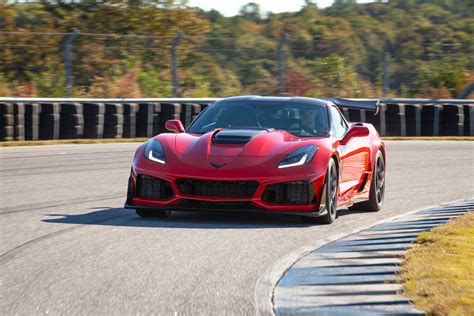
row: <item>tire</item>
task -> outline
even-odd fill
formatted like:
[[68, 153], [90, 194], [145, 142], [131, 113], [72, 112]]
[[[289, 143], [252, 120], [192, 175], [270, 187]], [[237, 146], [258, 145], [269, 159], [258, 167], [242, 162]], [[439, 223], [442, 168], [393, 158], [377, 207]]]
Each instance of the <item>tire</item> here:
[[369, 195], [369, 200], [363, 202], [357, 203], [350, 207], [349, 210], [354, 211], [360, 211], [375, 212], [379, 211], [382, 207], [384, 199], [385, 187], [385, 159], [380, 149], [377, 153], [375, 162], [373, 172]]
[[1, 103], [0, 106], [0, 114], [14, 114], [14, 108], [13, 104], [7, 103]]
[[334, 159], [330, 159], [325, 179], [325, 185], [322, 196], [324, 199], [326, 214], [320, 217], [311, 217], [303, 216], [302, 221], [306, 223], [317, 223], [330, 224], [334, 222], [337, 217], [337, 212], [338, 188], [339, 180], [338, 171]]
[[66, 114], [61, 116], [60, 121], [62, 125], [84, 125], [84, 118], [82, 114]]
[[83, 111], [82, 108], [83, 108], [81, 104], [61, 104], [60, 114], [63, 115], [82, 115]]
[[0, 114], [0, 124], [4, 126], [13, 126], [14, 124], [14, 115], [12, 114]]
[[60, 131], [60, 139], [73, 139], [82, 137], [84, 131], [84, 127], [81, 125], [75, 125], [69, 126], [71, 125], [67, 125], [65, 126], [61, 126]]
[[84, 126], [84, 132], [83, 137], [86, 138], [102, 138], [104, 127], [103, 125], [93, 125], [89, 126], [88, 125]]
[[84, 125], [104, 125], [105, 121], [104, 116], [103, 114], [99, 114], [95, 115], [85, 115], [84, 118]]
[[123, 127], [122, 125], [116, 126], [108, 126], [104, 125], [104, 129], [103, 136], [105, 138], [122, 138], [123, 132]]
[[145, 209], [136, 209], [136, 213], [141, 217], [146, 218], [169, 218], [171, 214], [171, 211], [167, 210], [163, 210]]
[[105, 104], [105, 113], [108, 114], [123, 114], [124, 110], [122, 105], [120, 104]]
[[104, 114], [105, 112], [105, 106], [104, 104], [96, 103], [83, 103], [83, 113], [88, 116]]
[[13, 137], [14, 135], [14, 127], [12, 126], [3, 126], [5, 127], [0, 127], [0, 137]]
[[123, 125], [124, 121], [124, 115], [122, 114], [107, 114], [103, 117], [105, 117], [105, 121], [107, 125]]

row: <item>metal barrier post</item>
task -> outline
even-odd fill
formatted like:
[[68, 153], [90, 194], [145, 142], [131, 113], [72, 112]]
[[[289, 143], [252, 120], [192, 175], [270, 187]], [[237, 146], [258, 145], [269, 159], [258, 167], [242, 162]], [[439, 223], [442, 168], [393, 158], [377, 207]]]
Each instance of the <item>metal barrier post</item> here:
[[385, 117], [386, 105], [384, 104], [380, 104], [379, 112], [380, 118], [380, 132], [382, 136], [385, 136], [386, 132], [386, 121]]
[[384, 50], [382, 58], [383, 66], [383, 93], [384, 97], [386, 97], [389, 91], [389, 85], [388, 64], [389, 55], [388, 50], [390, 43], [387, 39], [384, 46]]
[[406, 136], [406, 124], [405, 109], [405, 105], [403, 104], [399, 104], [400, 125], [401, 135], [402, 136]]
[[416, 128], [416, 136], [421, 136], [421, 106], [419, 106], [417, 105], [415, 110]]
[[440, 111], [440, 106], [438, 105], [436, 105], [434, 109], [434, 115], [433, 132], [433, 136], [438, 136], [439, 134], [439, 127], [440, 119], [439, 121]]
[[67, 93], [66, 97], [71, 97], [72, 95], [73, 81], [73, 71], [72, 48], [72, 44], [76, 37], [79, 32], [79, 29], [75, 28], [73, 28], [70, 33], [66, 36], [64, 47], [64, 55], [66, 75], [66, 85]]
[[287, 35], [285, 33], [281, 35], [278, 47], [277, 54], [277, 59], [279, 70], [278, 76], [279, 88], [279, 95], [284, 95], [285, 93], [285, 70], [284, 55], [283, 48], [285, 43], [287, 39]]
[[172, 57], [172, 78], [173, 76], [172, 85], [172, 89], [173, 97], [178, 97], [179, 95], [179, 81], [177, 69], [178, 65], [177, 47], [181, 41], [184, 34], [183, 32], [179, 32], [175, 38], [174, 42], [173, 42], [171, 51]]

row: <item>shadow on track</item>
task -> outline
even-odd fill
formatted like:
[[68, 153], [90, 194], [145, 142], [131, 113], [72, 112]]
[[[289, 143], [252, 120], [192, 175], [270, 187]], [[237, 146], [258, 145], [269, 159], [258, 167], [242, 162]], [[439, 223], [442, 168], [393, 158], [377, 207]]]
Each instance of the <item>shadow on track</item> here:
[[[239, 229], [246, 228], [253, 229], [257, 228], [292, 227], [309, 227], [322, 224], [310, 224], [302, 223], [300, 217], [295, 215], [285, 215], [229, 211], [221, 212], [217, 211], [213, 212], [205, 212], [201, 211], [197, 212], [173, 212], [170, 218], [166, 219], [144, 218], [139, 217], [134, 211], [121, 208], [104, 208], [99, 210], [81, 214], [45, 214], [46, 218], [41, 221], [48, 223], [96, 225], [162, 228], [183, 228], [222, 229]], [[338, 217], [347, 215], [351, 213], [347, 210], [338, 210]]]
[[77, 215], [63, 214], [46, 214], [47, 218], [41, 221], [49, 223], [96, 225], [139, 227], [162, 228], [190, 228], [213, 229], [238, 229], [247, 228], [251, 229], [260, 228], [289, 227], [308, 227], [312, 225], [303, 224], [298, 216], [289, 216], [266, 214], [235, 212], [173, 212], [170, 218], [166, 219], [142, 218], [137, 215], [133, 210], [128, 210], [121, 208], [109, 208], [105, 209]]

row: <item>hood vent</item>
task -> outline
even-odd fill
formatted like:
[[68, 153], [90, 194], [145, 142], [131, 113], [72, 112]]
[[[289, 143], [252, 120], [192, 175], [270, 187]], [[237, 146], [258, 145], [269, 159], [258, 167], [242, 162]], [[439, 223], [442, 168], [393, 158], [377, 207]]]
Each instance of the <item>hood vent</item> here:
[[249, 142], [252, 138], [258, 135], [269, 132], [265, 129], [260, 130], [260, 129], [256, 130], [248, 129], [223, 129], [214, 134], [212, 138], [212, 142], [216, 144], [245, 144]]

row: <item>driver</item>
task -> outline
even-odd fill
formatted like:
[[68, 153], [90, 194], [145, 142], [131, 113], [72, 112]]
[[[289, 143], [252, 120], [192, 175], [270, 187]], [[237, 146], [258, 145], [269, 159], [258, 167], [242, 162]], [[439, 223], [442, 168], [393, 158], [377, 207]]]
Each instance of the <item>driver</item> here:
[[308, 109], [301, 110], [301, 114], [300, 112], [302, 122], [302, 126], [308, 127], [316, 131], [317, 131], [316, 125], [317, 111], [316, 111], [309, 109]]

